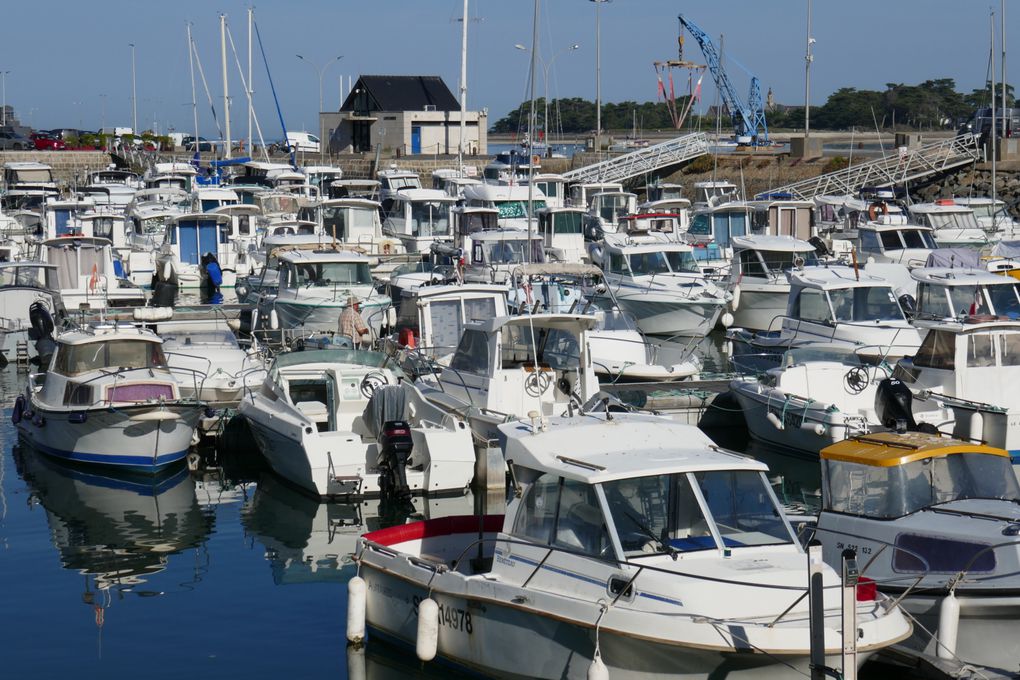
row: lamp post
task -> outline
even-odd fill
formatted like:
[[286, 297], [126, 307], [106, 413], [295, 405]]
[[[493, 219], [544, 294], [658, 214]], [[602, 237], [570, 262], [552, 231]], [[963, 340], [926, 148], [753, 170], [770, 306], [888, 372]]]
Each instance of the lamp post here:
[[596, 111], [596, 153], [601, 153], [601, 91], [600, 84], [601, 80], [600, 73], [600, 8], [602, 4], [611, 0], [589, 0], [596, 5]]
[[807, 153], [807, 143], [810, 132], [810, 68], [814, 58], [812, 52], [812, 47], [816, 40], [811, 35], [811, 17], [812, 1], [808, 0], [807, 5], [807, 26], [806, 49], [805, 59], [806, 63], [805, 80], [805, 153]]
[[313, 61], [297, 53], [296, 57], [301, 60], [307, 63], [315, 69], [318, 75], [319, 81], [319, 113], [323, 112], [323, 78], [325, 71], [329, 66], [343, 58], [343, 55], [338, 56], [326, 62], [321, 68]]
[[132, 135], [138, 135], [137, 114], [136, 78], [135, 44], [130, 42], [131, 54], [132, 100]]
[[0, 109], [0, 117], [2, 117], [2, 121], [0, 125], [6, 127], [6, 90], [5, 85], [6, 79], [6, 75], [10, 73], [9, 69], [4, 71], [0, 72], [0, 89], [2, 89], [2, 109]]

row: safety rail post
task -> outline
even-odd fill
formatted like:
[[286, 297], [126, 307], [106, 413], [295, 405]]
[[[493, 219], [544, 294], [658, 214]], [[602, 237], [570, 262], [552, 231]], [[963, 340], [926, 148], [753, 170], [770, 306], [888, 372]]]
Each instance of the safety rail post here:
[[857, 680], [857, 639], [858, 635], [856, 603], [857, 599], [857, 586], [860, 574], [856, 558], [856, 552], [851, 549], [847, 549], [842, 552], [841, 558], [842, 566], [842, 676], [844, 680]]
[[825, 662], [824, 590], [823, 582], [824, 566], [821, 541], [812, 540], [807, 549], [809, 583], [808, 588], [809, 610], [810, 670], [811, 680], [825, 680], [826, 675]]

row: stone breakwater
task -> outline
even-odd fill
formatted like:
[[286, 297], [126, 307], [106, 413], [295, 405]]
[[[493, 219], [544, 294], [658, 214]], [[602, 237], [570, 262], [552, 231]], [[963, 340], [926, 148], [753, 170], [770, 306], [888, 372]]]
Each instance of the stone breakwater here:
[[36, 162], [48, 165], [52, 168], [55, 180], [59, 183], [71, 184], [77, 181], [84, 181], [88, 173], [106, 168], [113, 162], [110, 153], [98, 151], [2, 151], [0, 155], [0, 165], [11, 162]]

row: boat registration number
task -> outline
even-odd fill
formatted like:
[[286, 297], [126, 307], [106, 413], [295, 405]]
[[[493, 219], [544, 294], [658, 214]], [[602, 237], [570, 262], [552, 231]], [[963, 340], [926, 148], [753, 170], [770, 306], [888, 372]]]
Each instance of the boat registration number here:
[[[440, 625], [469, 634], [473, 634], [473, 628], [472, 619], [470, 611], [459, 608], [438, 604], [438, 621]], [[416, 595], [412, 599], [413, 605], [416, 615], [418, 615], [419, 605], [423, 598]]]

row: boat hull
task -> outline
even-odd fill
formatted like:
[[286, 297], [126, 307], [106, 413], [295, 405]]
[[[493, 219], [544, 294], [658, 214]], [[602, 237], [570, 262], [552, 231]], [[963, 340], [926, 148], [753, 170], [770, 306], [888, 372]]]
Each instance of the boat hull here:
[[638, 327], [643, 333], [655, 335], [678, 335], [694, 337], [705, 337], [714, 327], [724, 307], [723, 301], [707, 302], [697, 302], [677, 300], [659, 300], [630, 293], [616, 297], [620, 306], [635, 317]]
[[[32, 416], [23, 415], [17, 425], [20, 435], [37, 450], [60, 460], [116, 466], [120, 469], [147, 472], [156, 472], [184, 459], [191, 444], [193, 435], [204, 410], [203, 403], [185, 404], [122, 406], [109, 409], [85, 409], [81, 411], [51, 410], [36, 406]], [[85, 422], [70, 422], [71, 413], [86, 413]]]
[[[370, 636], [378, 635], [404, 646], [414, 647], [417, 633], [419, 602], [430, 596], [439, 604], [438, 655], [444, 660], [474, 672], [506, 678], [586, 679], [595, 649], [594, 618], [591, 625], [582, 625], [522, 604], [497, 602], [491, 599], [465, 597], [443, 592], [395, 575], [363, 562], [361, 573], [367, 584], [366, 610]], [[770, 679], [788, 678], [797, 671], [809, 676], [809, 661], [806, 653], [762, 653], [706, 648], [602, 631], [599, 636], [600, 655], [613, 679], [650, 680], [657, 678], [707, 679], [716, 677]], [[826, 665], [840, 667], [840, 657], [827, 657]], [[860, 652], [857, 665], [863, 664], [871, 652]], [[542, 650], [529, 655], [521, 650]]]
[[773, 323], [778, 316], [786, 315], [789, 292], [789, 285], [782, 287], [773, 286], [769, 287], [761, 286], [761, 290], [755, 290], [748, 284], [742, 284], [740, 302], [736, 309], [731, 312], [734, 318], [732, 327], [746, 328], [754, 330], [767, 330], [773, 327]]

